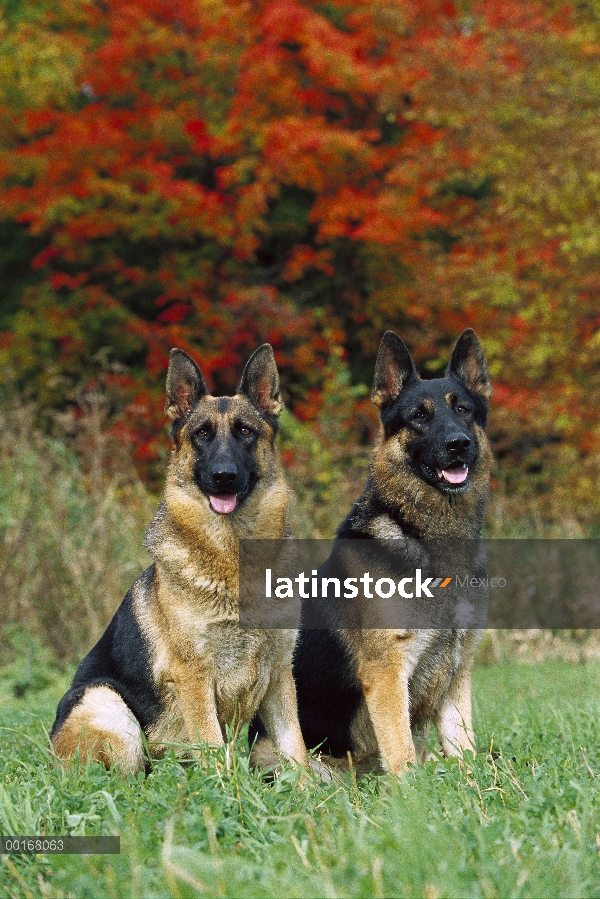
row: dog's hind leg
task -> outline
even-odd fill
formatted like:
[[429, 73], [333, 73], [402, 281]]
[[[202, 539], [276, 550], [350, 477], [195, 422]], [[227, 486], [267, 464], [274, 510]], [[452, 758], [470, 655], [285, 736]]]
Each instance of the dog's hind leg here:
[[145, 761], [142, 732], [138, 721], [123, 699], [116, 691], [105, 685], [90, 686], [51, 737], [55, 753], [63, 761], [73, 760], [78, 752], [82, 761], [88, 759], [102, 762], [108, 768], [114, 765], [125, 775], [145, 770]]

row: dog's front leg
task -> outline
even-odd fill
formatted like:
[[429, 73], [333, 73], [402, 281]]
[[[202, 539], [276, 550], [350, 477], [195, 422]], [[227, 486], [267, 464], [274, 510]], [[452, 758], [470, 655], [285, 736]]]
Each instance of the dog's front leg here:
[[259, 713], [267, 731], [273, 742], [276, 751], [287, 758], [294, 761], [304, 768], [308, 768], [308, 758], [298, 719], [297, 703], [295, 687], [290, 666], [280, 672], [273, 672], [266, 692], [259, 707]]
[[175, 677], [175, 688], [189, 738], [191, 743], [204, 742], [214, 745], [221, 745], [225, 742], [217, 714], [215, 688], [212, 679], [202, 671], [196, 671], [189, 665], [183, 672], [183, 676]]
[[471, 669], [470, 664], [461, 666], [456, 674], [442, 703], [436, 722], [439, 738], [445, 755], [461, 757], [467, 749], [475, 753], [475, 738], [472, 723], [471, 700]]
[[377, 740], [379, 751], [385, 767], [393, 774], [401, 775], [408, 764], [417, 761], [410, 726], [408, 673], [401, 661], [391, 655], [388, 659], [374, 661], [361, 660], [357, 673], [363, 688], [365, 698]]
[[467, 632], [462, 636], [461, 660], [458, 670], [452, 681], [436, 718], [436, 724], [443, 751], [446, 756], [461, 756], [467, 749], [475, 753], [475, 738], [472, 723], [471, 694], [471, 676], [475, 654], [484, 631], [474, 629]]

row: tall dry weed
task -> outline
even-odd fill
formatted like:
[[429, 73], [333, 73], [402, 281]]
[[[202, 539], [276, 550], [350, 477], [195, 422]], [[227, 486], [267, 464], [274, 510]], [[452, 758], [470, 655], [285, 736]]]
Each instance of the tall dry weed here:
[[[0, 596], [0, 632], [19, 626], [53, 650], [58, 657], [79, 658], [100, 636], [135, 576], [150, 563], [141, 541], [154, 506], [130, 467], [125, 462], [120, 470], [104, 465], [109, 439], [102, 428], [102, 404], [90, 402], [75, 425], [71, 422], [70, 440], [48, 437], [35, 427], [36, 409], [16, 399], [0, 407]], [[69, 446], [78, 443], [77, 455]]]

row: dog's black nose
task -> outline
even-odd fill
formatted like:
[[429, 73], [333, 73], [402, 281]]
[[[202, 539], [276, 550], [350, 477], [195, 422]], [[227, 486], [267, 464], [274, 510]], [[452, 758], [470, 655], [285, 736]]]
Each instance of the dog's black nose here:
[[470, 445], [470, 438], [464, 433], [450, 435], [446, 442], [446, 448], [448, 451], [459, 452], [466, 450]]
[[215, 485], [216, 486], [224, 490], [234, 484], [238, 476], [238, 470], [236, 466], [232, 464], [230, 465], [222, 464], [211, 472], [212, 479]]

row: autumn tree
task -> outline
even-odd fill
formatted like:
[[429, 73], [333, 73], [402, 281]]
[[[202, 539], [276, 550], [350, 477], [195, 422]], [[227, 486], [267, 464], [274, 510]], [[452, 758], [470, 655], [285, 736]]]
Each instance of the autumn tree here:
[[510, 471], [530, 471], [546, 491], [566, 469], [583, 502], [597, 467], [598, 418], [589, 401], [597, 387], [596, 136], [598, 28], [590, 11], [538, 2], [453, 3], [439, 0], [226, 2], [143, 0], [54, 0], [43, 10], [5, 28], [0, 46], [0, 103], [3, 233], [10, 247], [2, 258], [9, 293], [2, 353], [18, 379], [47, 407], [76, 403], [75, 387], [98, 380], [128, 404], [128, 414], [113, 426], [134, 437], [139, 460], [148, 466], [161, 455], [162, 440], [162, 378], [169, 346], [178, 345], [197, 356], [219, 392], [233, 389], [245, 356], [263, 339], [274, 344], [291, 409], [299, 420], [317, 421], [327, 381], [348, 378], [345, 440], [364, 440], [374, 420], [366, 395], [378, 342], [388, 326], [403, 334], [427, 374], [437, 374], [457, 333], [469, 323], [479, 329], [489, 351], [497, 398], [492, 430]]

